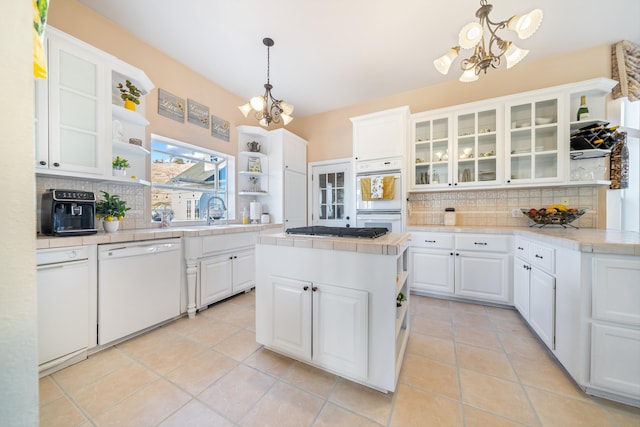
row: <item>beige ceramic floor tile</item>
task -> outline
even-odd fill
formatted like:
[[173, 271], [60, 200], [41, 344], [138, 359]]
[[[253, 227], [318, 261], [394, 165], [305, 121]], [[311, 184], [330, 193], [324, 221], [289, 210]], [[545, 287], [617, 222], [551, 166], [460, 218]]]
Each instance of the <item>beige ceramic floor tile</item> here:
[[411, 328], [412, 332], [433, 336], [450, 340], [453, 336], [452, 329], [452, 325], [450, 321], [444, 321], [426, 318], [421, 316], [411, 316]]
[[93, 355], [83, 361], [52, 374], [53, 379], [57, 382], [59, 386], [68, 392], [72, 392], [94, 382], [108, 373], [133, 363], [131, 359], [116, 348], [110, 348]]
[[437, 298], [418, 296], [420, 295], [411, 295], [412, 300], [412, 304], [424, 306], [437, 307], [446, 309], [450, 309], [452, 303], [450, 300]]
[[461, 384], [463, 403], [479, 408], [503, 417], [527, 424], [534, 424], [536, 420], [534, 413], [520, 384], [468, 370], [460, 368], [459, 371]]
[[397, 395], [389, 426], [394, 427], [412, 427], [441, 426], [451, 427], [462, 426], [462, 418], [460, 402], [443, 397], [443, 396], [423, 391], [400, 383], [397, 389]]
[[244, 363], [268, 374], [280, 377], [288, 371], [295, 362], [293, 359], [279, 354], [269, 350], [263, 347], [259, 349], [246, 359]]
[[295, 362], [291, 368], [282, 378], [285, 381], [307, 391], [326, 398], [332, 390], [337, 380], [338, 376], [300, 362]]
[[436, 306], [432, 306], [423, 304], [415, 304], [411, 303], [411, 311], [414, 315], [436, 320], [447, 322], [451, 322], [451, 310], [448, 308]]
[[158, 376], [150, 370], [136, 363], [133, 363], [125, 367], [112, 372], [93, 383], [88, 385], [77, 391], [70, 393], [72, 397], [81, 408], [92, 418], [114, 406], [120, 402], [154, 381], [158, 379]]
[[379, 427], [383, 424], [376, 423], [364, 417], [357, 415], [329, 402], [324, 407], [312, 427], [334, 427], [338, 426], [351, 427]]
[[400, 375], [399, 381], [417, 387], [458, 400], [460, 396], [457, 371], [456, 367], [431, 360], [419, 355], [411, 354], [406, 354], [404, 360]]
[[485, 306], [478, 304], [468, 303], [457, 301], [451, 301], [451, 308], [455, 314], [460, 312], [471, 313], [479, 315], [485, 315], [487, 314]]
[[195, 318], [183, 317], [172, 322], [162, 327], [167, 331], [184, 336], [192, 335], [196, 331], [202, 328], [207, 328], [211, 324], [211, 320], [203, 316], [196, 315]]
[[201, 325], [203, 326], [192, 330], [188, 335], [189, 338], [207, 347], [211, 347], [234, 335], [242, 329], [238, 325], [234, 325], [224, 322], [206, 319], [206, 324]]
[[39, 380], [39, 404], [42, 405], [46, 404], [63, 396], [63, 394], [58, 387], [54, 382], [50, 376], [46, 376]]
[[61, 427], [78, 426], [88, 420], [66, 397], [62, 397], [39, 407], [39, 427]]
[[279, 427], [302, 427], [309, 426], [319, 412], [323, 404], [323, 400], [311, 394], [284, 383], [278, 382], [269, 391], [247, 415], [241, 420], [240, 425], [248, 427], [264, 427], [268, 426]]
[[160, 379], [103, 413], [93, 419], [97, 426], [154, 426], [158, 424], [183, 405], [190, 400], [189, 396], [175, 386], [163, 379]]
[[212, 348], [235, 359], [236, 360], [241, 361], [245, 359], [262, 346], [256, 342], [255, 333], [245, 330], [240, 330], [240, 331], [217, 344]]
[[525, 386], [526, 391], [538, 416], [545, 427], [563, 427], [570, 426], [593, 427], [605, 427], [614, 426], [605, 412], [597, 404], [565, 397], [536, 388]]
[[497, 333], [488, 329], [470, 327], [456, 326], [454, 328], [454, 338], [456, 343], [460, 342], [463, 343], [501, 351], [503, 349]]
[[496, 330], [501, 333], [506, 333], [524, 336], [525, 337], [533, 338], [534, 336], [530, 330], [522, 321], [518, 320], [511, 320], [492, 318], [492, 321]]
[[239, 362], [213, 350], [206, 350], [186, 362], [183, 365], [167, 374], [166, 378], [179, 386], [192, 395], [196, 395], [232, 370]]
[[453, 365], [455, 365], [455, 357], [454, 346], [451, 340], [447, 340], [439, 338], [415, 333], [410, 333], [406, 352], [416, 354], [435, 360]]
[[159, 427], [232, 427], [233, 423], [215, 412], [197, 400], [192, 400], [157, 426]]
[[479, 410], [468, 405], [464, 405], [464, 411], [465, 427], [520, 427], [525, 425], [523, 424], [505, 419], [494, 414]]
[[329, 400], [356, 413], [381, 424], [386, 424], [391, 410], [392, 402], [392, 394], [385, 394], [369, 388], [341, 378], [330, 396]]
[[499, 336], [506, 353], [513, 356], [518, 356], [535, 360], [545, 359], [549, 360], [550, 357], [544, 344], [537, 340], [537, 338], [500, 332]]
[[513, 381], [519, 381], [506, 355], [501, 351], [492, 350], [460, 343], [456, 343], [456, 355], [459, 367], [468, 369]]
[[554, 393], [565, 395], [572, 398], [589, 401], [592, 399], [582, 391], [568, 376], [563, 369], [556, 365], [555, 361], [546, 358], [538, 359], [525, 358], [517, 355], [511, 355], [511, 361], [512, 365], [519, 377], [521, 383], [539, 388], [545, 389]]
[[612, 401], [596, 397], [592, 397], [592, 401], [598, 404], [606, 410], [614, 421], [618, 423], [619, 427], [640, 427], [640, 407], [635, 407]]
[[154, 352], [169, 343], [182, 338], [178, 335], [173, 333], [165, 327], [162, 327], [146, 333], [142, 335], [131, 339], [116, 345], [116, 348], [121, 349], [133, 357], [138, 358]]
[[490, 318], [485, 314], [478, 314], [473, 312], [459, 311], [453, 311], [453, 324], [456, 326], [467, 327], [480, 328], [490, 330], [494, 330], [495, 328]]
[[275, 379], [252, 368], [242, 365], [238, 365], [225, 376], [198, 395], [198, 399], [221, 414], [236, 422], [246, 414], [274, 383]]
[[173, 339], [167, 342], [164, 346], [157, 348], [154, 352], [143, 355], [138, 358], [141, 362], [157, 372], [163, 375], [172, 370], [178, 367], [192, 358], [196, 355], [203, 351], [205, 347], [187, 338], [181, 337], [177, 337], [177, 339]]
[[251, 291], [236, 295], [233, 299], [232, 298], [233, 303], [241, 305], [250, 307], [251, 308], [255, 308], [255, 289], [252, 289]]

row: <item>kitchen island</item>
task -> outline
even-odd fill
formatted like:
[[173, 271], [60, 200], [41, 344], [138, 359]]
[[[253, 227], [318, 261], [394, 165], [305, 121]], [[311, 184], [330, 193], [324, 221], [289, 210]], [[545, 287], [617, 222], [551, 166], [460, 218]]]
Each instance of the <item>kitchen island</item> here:
[[[409, 234], [391, 233], [375, 239], [361, 238], [290, 235], [279, 233], [259, 235], [256, 247], [256, 340], [269, 349], [381, 391], [395, 391], [409, 333], [409, 287], [407, 270]], [[397, 301], [406, 298], [398, 307]]]

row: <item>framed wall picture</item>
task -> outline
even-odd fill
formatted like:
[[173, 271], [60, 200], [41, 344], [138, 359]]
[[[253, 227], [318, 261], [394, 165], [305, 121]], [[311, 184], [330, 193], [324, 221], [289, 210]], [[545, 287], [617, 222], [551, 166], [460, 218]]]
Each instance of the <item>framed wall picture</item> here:
[[188, 110], [188, 114], [187, 118], [188, 122], [192, 123], [205, 128], [209, 130], [209, 107], [199, 103], [191, 99], [187, 99]]
[[260, 173], [261, 171], [261, 165], [260, 158], [256, 157], [249, 157], [248, 160], [248, 169], [246, 169], [250, 172], [256, 172]]
[[184, 123], [185, 113], [185, 100], [162, 89], [158, 89], [158, 114], [165, 117]]
[[211, 117], [211, 135], [215, 137], [223, 140], [229, 143], [230, 137], [230, 122], [220, 118], [213, 115]]

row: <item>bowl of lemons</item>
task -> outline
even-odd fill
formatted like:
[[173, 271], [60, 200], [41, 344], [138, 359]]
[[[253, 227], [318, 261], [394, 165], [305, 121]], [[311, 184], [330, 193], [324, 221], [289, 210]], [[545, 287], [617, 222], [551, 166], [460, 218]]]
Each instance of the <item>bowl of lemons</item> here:
[[554, 204], [539, 209], [535, 208], [521, 209], [524, 215], [528, 217], [534, 223], [529, 226], [536, 226], [559, 225], [565, 228], [568, 226], [575, 228], [571, 223], [580, 217], [586, 212], [587, 208], [570, 208], [563, 204]]

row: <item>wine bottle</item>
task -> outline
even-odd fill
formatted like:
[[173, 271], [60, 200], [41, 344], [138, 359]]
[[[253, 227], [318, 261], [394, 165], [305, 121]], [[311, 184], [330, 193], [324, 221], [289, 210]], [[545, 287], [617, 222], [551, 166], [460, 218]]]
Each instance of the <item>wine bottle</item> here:
[[577, 121], [581, 121], [589, 119], [589, 110], [586, 104], [586, 96], [582, 95], [584, 96], [581, 96], [581, 102], [577, 112]]

